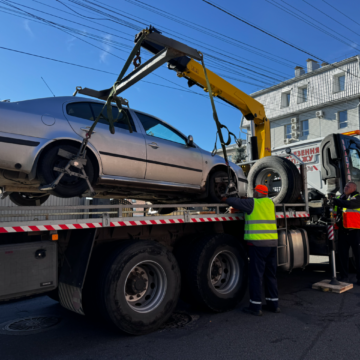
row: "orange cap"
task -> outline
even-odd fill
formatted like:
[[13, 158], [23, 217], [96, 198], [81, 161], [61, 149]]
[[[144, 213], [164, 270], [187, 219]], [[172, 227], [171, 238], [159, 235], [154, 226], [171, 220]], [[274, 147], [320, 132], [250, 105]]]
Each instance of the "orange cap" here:
[[254, 190], [262, 194], [266, 195], [268, 194], [268, 190], [267, 186], [263, 185], [259, 184], [261, 185], [257, 185]]

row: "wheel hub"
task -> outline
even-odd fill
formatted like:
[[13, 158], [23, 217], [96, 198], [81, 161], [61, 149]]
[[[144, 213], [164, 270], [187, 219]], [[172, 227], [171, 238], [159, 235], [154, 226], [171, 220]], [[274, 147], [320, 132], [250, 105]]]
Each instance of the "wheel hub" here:
[[127, 296], [126, 294], [127, 299], [131, 301], [133, 300], [137, 300], [139, 299], [145, 294], [148, 287], [148, 277], [145, 270], [140, 267], [137, 267], [133, 270], [132, 270], [128, 277], [125, 288]]
[[211, 264], [210, 271], [211, 284], [216, 292], [223, 294], [227, 294], [231, 292], [239, 285], [240, 277], [240, 268], [239, 261], [235, 255], [235, 254], [229, 251], [222, 251], [215, 255]]
[[139, 313], [146, 313], [155, 309], [162, 301], [165, 295], [167, 286], [167, 280], [165, 272], [161, 265], [154, 261], [148, 260], [137, 264], [128, 274], [125, 283], [124, 292], [125, 298], [129, 306], [135, 311]]

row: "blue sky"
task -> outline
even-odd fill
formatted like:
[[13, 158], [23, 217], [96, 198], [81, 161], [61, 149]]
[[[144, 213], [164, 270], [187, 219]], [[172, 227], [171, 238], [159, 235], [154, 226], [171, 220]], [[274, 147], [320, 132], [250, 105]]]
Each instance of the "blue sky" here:
[[[0, 47], [7, 48], [80, 65], [114, 74], [110, 74], [34, 57], [0, 48], [1, 70], [0, 99], [22, 100], [52, 96], [41, 77], [45, 79], [56, 96], [72, 95], [76, 86], [104, 89], [111, 87], [133, 46], [133, 38], [139, 29], [151, 24], [168, 36], [182, 41], [204, 53], [207, 67], [222, 76], [246, 93], [251, 93], [294, 76], [294, 67], [298, 65], [306, 67], [308, 55], [282, 43], [220, 11], [201, 0], [187, 0], [172, 2], [161, 0], [103, 0], [99, 1], [87, 0], [0, 0]], [[228, 11], [329, 62], [337, 61], [360, 53], [360, 21], [357, 16], [360, 11], [360, 2], [345, 0], [341, 2], [333, 0], [311, 0], [285, 1], [281, 0], [223, 1], [217, 3]], [[216, 128], [213, 119], [209, 98], [196, 94], [206, 94], [199, 88], [187, 88], [186, 80], [178, 78], [175, 73], [164, 66], [122, 94], [129, 101], [132, 108], [150, 113], [168, 122], [187, 135], [192, 134], [196, 143], [210, 152], [214, 144]], [[238, 136], [241, 112], [217, 100], [216, 105], [221, 122]], [[283, 10], [292, 11], [298, 16], [310, 16], [314, 19], [307, 18], [329, 34], [321, 32]], [[151, 56], [142, 50], [143, 61]], [[98, 13], [81, 5], [89, 6], [102, 12]], [[35, 15], [41, 18], [35, 19], [30, 15]], [[68, 27], [58, 29], [59, 25]]]

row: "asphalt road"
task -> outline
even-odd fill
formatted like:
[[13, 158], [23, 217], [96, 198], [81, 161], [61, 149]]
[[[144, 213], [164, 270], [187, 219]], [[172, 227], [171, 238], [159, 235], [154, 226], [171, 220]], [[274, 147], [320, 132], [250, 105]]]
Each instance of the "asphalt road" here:
[[[0, 324], [30, 316], [59, 316], [61, 320], [59, 324], [44, 331], [25, 335], [16, 335], [0, 329], [0, 353], [1, 359], [11, 360], [56, 359], [96, 360], [101, 359], [208, 359], [291, 359], [297, 360], [308, 359], [358, 359], [360, 355], [360, 287], [356, 286], [351, 290], [342, 294], [327, 293], [311, 289], [311, 284], [330, 277], [328, 264], [310, 264], [305, 271], [297, 270], [289, 274], [282, 273], [278, 274], [281, 314], [266, 313], [261, 317], [256, 317], [242, 313], [241, 308], [247, 305], [248, 297], [234, 310], [227, 313], [217, 314], [201, 312], [180, 302], [177, 311], [179, 324], [175, 322], [166, 328], [145, 336], [136, 337], [117, 332], [102, 324], [97, 323], [63, 309], [58, 303], [44, 296], [0, 305]], [[355, 275], [350, 279], [355, 281]]]

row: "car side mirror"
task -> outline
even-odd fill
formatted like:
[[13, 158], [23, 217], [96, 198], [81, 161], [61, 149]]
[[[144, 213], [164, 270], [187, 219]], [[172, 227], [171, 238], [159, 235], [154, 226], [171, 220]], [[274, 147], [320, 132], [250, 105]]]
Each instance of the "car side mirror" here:
[[190, 146], [194, 146], [193, 141], [193, 136], [191, 135], [189, 135], [187, 139], [187, 145]]

